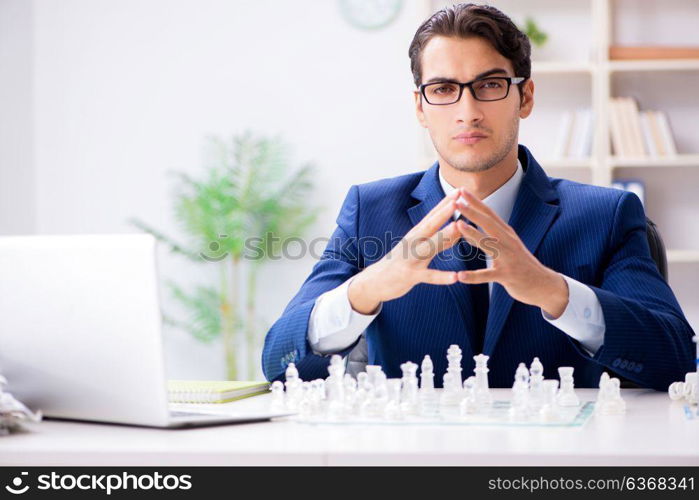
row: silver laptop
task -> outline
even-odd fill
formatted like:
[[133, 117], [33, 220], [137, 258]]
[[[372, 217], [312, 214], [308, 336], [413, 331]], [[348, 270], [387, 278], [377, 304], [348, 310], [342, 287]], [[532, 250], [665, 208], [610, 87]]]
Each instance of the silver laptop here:
[[123, 234], [119, 235], [48, 235], [0, 237], [0, 372], [9, 380], [7, 390], [34, 410], [41, 410], [46, 417], [160, 427], [186, 427], [257, 421], [283, 415], [284, 413], [240, 411], [236, 413], [172, 412], [168, 405], [164, 365], [156, 261], [156, 240], [149, 234]]

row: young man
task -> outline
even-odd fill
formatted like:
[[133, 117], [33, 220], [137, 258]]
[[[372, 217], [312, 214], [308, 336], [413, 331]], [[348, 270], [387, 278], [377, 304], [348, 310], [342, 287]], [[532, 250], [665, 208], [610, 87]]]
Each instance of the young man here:
[[428, 129], [439, 159], [428, 171], [351, 187], [337, 220], [338, 226], [319, 263], [267, 335], [262, 358], [264, 372], [269, 380], [283, 378], [287, 364], [294, 361], [303, 379], [326, 377], [329, 354], [348, 354], [364, 337], [368, 364], [380, 364], [389, 377], [400, 377], [400, 364], [408, 360], [419, 363], [426, 354], [431, 355], [437, 375], [446, 372], [446, 350], [455, 343], [463, 350], [462, 368], [467, 375], [474, 369], [473, 356], [482, 352], [489, 355], [490, 383], [494, 388], [511, 386], [518, 362], [530, 362], [536, 355], [543, 362], [546, 378], [557, 378], [557, 366], [574, 366], [576, 387], [597, 387], [602, 370], [608, 370], [642, 386], [663, 390], [692, 369], [692, 332], [672, 292], [659, 273], [649, 253], [642, 204], [632, 193], [547, 177], [530, 152], [517, 142], [519, 121], [532, 113], [535, 86], [530, 77], [530, 42], [504, 14], [493, 7], [461, 4], [440, 10], [418, 28], [409, 50], [414, 79], [416, 115], [422, 126]]

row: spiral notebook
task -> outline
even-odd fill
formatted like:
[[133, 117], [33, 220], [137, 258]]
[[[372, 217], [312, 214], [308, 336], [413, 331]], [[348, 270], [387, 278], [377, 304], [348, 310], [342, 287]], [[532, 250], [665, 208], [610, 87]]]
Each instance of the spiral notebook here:
[[168, 399], [170, 403], [224, 403], [268, 392], [270, 384], [268, 382], [250, 381], [207, 381], [195, 380], [191, 381], [183, 380], [168, 380], [167, 384], [168, 390]]

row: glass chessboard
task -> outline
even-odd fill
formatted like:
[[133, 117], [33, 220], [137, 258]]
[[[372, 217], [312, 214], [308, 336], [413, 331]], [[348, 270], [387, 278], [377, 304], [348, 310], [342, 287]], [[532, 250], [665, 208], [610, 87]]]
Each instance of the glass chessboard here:
[[492, 406], [487, 411], [464, 415], [460, 415], [458, 407], [440, 407], [437, 413], [432, 416], [412, 415], [407, 415], [400, 418], [389, 419], [382, 416], [360, 415], [331, 416], [324, 412], [319, 415], [307, 415], [299, 414], [291, 418], [300, 423], [316, 425], [325, 424], [341, 425], [362, 424], [393, 425], [462, 425], [497, 426], [554, 427], [580, 427], [587, 421], [594, 411], [594, 401], [583, 402], [578, 407], [558, 408], [550, 414], [543, 416], [538, 413], [516, 416], [510, 412], [511, 401], [499, 400], [493, 402]]

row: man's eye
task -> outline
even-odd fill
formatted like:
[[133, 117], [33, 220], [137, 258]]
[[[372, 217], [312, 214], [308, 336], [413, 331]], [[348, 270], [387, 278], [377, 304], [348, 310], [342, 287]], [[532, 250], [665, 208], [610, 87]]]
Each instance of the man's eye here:
[[451, 93], [455, 90], [453, 86], [438, 86], [438, 87], [434, 89], [434, 92], [438, 94], [442, 94], [442, 95]]
[[502, 85], [501, 81], [497, 80], [488, 80], [490, 81], [486, 81], [481, 84], [481, 88], [492, 89], [497, 89], [502, 87]]

